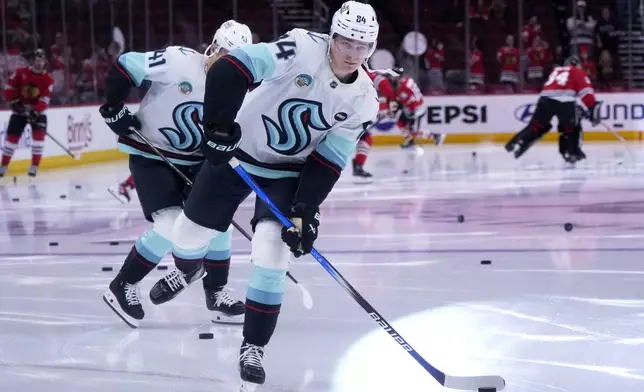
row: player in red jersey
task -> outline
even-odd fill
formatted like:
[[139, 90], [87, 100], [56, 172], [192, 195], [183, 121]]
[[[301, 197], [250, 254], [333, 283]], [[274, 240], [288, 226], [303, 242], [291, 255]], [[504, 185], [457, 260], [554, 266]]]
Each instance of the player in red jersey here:
[[2, 156], [0, 166], [0, 178], [5, 175], [12, 157], [17, 148], [25, 127], [29, 124], [32, 130], [32, 164], [28, 171], [29, 177], [35, 177], [42, 157], [45, 141], [47, 118], [44, 113], [49, 104], [53, 88], [53, 77], [46, 71], [47, 59], [44, 50], [36, 49], [32, 66], [17, 69], [8, 81], [4, 91], [4, 97], [13, 113], [10, 117], [5, 141], [2, 147]]
[[[415, 138], [418, 136], [421, 122], [426, 114], [426, 107], [423, 95], [416, 83], [412, 78], [401, 76], [395, 76], [390, 78], [390, 82], [394, 89], [395, 99], [389, 103], [389, 107], [392, 114], [399, 115], [396, 126], [402, 130], [405, 140], [401, 145], [402, 148], [408, 148], [415, 145]], [[437, 146], [443, 143], [445, 135], [436, 133], [428, 134]], [[399, 69], [397, 73], [401, 75], [403, 70]]]
[[563, 67], [557, 67], [553, 70], [545, 84], [537, 104], [535, 112], [527, 126], [513, 137], [504, 147], [509, 152], [514, 152], [515, 158], [522, 156], [529, 148], [535, 142], [547, 133], [551, 127], [550, 121], [555, 115], [558, 119], [559, 143], [559, 152], [567, 162], [574, 163], [585, 158], [585, 154], [580, 150], [581, 132], [580, 122], [577, 117], [576, 106], [576, 99], [579, 98], [588, 110], [590, 122], [596, 126], [599, 122], [599, 109], [602, 103], [597, 101], [591, 83], [586, 74], [579, 66], [580, 62], [578, 57], [574, 56], [567, 59]]
[[136, 188], [132, 175], [130, 175], [126, 180], [121, 183], [117, 185], [108, 187], [108, 191], [113, 197], [119, 201], [124, 204], [131, 202], [131, 197], [130, 192]]

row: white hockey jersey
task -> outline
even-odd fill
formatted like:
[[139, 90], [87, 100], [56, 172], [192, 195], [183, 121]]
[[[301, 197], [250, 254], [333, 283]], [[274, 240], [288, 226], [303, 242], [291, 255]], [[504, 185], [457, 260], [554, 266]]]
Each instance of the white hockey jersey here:
[[253, 175], [270, 178], [297, 177], [309, 155], [315, 151], [342, 170], [353, 155], [358, 139], [376, 118], [379, 108], [377, 92], [370, 78], [362, 68], [352, 83], [341, 83], [331, 71], [328, 55], [329, 36], [310, 32], [302, 29], [294, 29], [275, 42], [255, 44], [231, 51], [231, 55], [244, 65], [253, 83], [261, 82], [260, 86], [247, 94], [236, 118], [242, 129], [242, 137], [237, 156], [243, 167]]
[[[206, 75], [204, 69], [204, 55], [188, 48], [177, 46], [172, 46], [165, 49], [143, 53], [131, 52], [121, 55], [118, 60], [119, 64], [128, 74], [136, 86], [140, 86], [144, 80], [151, 81], [151, 87], [143, 99], [136, 114], [142, 125], [141, 133], [168, 158], [175, 164], [191, 165], [200, 163], [203, 159], [200, 149], [202, 137], [203, 103]], [[140, 155], [153, 159], [160, 159], [135, 135], [119, 138], [119, 149], [125, 153]]]

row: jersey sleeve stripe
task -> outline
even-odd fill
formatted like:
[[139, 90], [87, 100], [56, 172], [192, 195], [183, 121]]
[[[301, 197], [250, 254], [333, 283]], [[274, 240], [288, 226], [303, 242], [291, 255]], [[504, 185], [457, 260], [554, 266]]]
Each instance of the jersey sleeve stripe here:
[[248, 83], [251, 84], [253, 83], [253, 75], [252, 77], [251, 72], [242, 61], [241, 63], [237, 58], [233, 57], [224, 57], [224, 59], [228, 61], [232, 64], [248, 79]]
[[124, 74], [133, 85], [139, 87], [146, 76], [145, 65], [145, 54], [137, 52], [130, 52], [119, 56], [117, 63], [117, 69]]
[[592, 88], [588, 87], [579, 91], [579, 94], [578, 94], [580, 98], [588, 94], [594, 93], [594, 90]]
[[270, 77], [275, 73], [276, 65], [272, 55], [268, 49], [266, 44], [261, 43], [246, 46], [242, 48], [231, 51], [230, 55], [241, 62], [250, 72], [254, 80], [250, 83], [256, 83]]
[[338, 168], [343, 169], [346, 165], [349, 159], [353, 155], [356, 146], [356, 142], [334, 134], [329, 132], [321, 143], [317, 146], [316, 151], [317, 153]]

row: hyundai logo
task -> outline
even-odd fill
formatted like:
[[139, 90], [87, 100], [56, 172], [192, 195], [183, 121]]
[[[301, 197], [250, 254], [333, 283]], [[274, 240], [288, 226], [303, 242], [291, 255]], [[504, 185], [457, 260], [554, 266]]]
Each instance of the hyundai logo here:
[[524, 123], [529, 123], [530, 120], [534, 114], [536, 106], [535, 104], [525, 104], [520, 106], [515, 110], [514, 114], [516, 119]]

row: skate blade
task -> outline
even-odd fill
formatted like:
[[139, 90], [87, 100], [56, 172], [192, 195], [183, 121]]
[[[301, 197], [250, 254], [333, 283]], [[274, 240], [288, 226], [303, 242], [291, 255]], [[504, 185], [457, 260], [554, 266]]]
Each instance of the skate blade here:
[[102, 295], [104, 301], [119, 317], [124, 322], [133, 329], [137, 329], [139, 325], [139, 321], [131, 317], [121, 309], [119, 304], [115, 296], [109, 291]]
[[261, 384], [257, 384], [246, 381], [242, 381], [241, 384], [240, 388], [240, 392], [255, 392], [260, 385]]
[[238, 315], [234, 316], [227, 315], [223, 313], [216, 311], [211, 311], [211, 318], [212, 316], [211, 322], [215, 324], [240, 325], [244, 324], [245, 314]]
[[353, 183], [356, 184], [362, 185], [366, 184], [370, 184], [374, 182], [373, 178], [368, 178], [354, 177], [353, 179]]
[[126, 198], [119, 193], [117, 189], [115, 189], [112, 187], [108, 187], [108, 191], [115, 199], [123, 204], [127, 204], [128, 202]]

